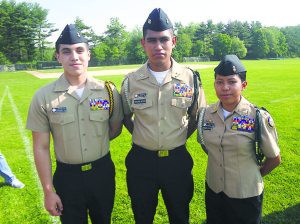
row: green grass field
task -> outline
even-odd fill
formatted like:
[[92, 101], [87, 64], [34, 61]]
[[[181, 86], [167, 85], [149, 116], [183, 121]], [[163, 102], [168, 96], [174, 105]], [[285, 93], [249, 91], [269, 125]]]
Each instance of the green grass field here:
[[[300, 223], [300, 178], [299, 174], [300, 162], [300, 77], [300, 59], [278, 60], [244, 61], [243, 62], [248, 71], [247, 76], [248, 86], [243, 95], [256, 105], [266, 107], [274, 118], [278, 132], [282, 158], [282, 164], [270, 174], [264, 178], [265, 184], [265, 191], [263, 209], [263, 223], [274, 224], [293, 224]], [[0, 176], [0, 224], [29, 224], [58, 223], [58, 219], [50, 217], [43, 207], [43, 196], [34, 166], [32, 153], [31, 132], [25, 129], [28, 108], [34, 92], [40, 87], [54, 80], [52, 79], [38, 79], [25, 72], [0, 73], [0, 151], [5, 155], [8, 162], [13, 171], [26, 185], [24, 189], [14, 189], [3, 184], [4, 180]], [[112, 223], [129, 224], [134, 222], [126, 185], [126, 172], [124, 161], [129, 150], [131, 141], [129, 133], [124, 128], [122, 134], [111, 142], [111, 151], [116, 168], [116, 196], [113, 214]], [[205, 222], [204, 185], [206, 161], [207, 157], [200, 147], [196, 140], [195, 132], [188, 141], [187, 146], [194, 160], [194, 167], [193, 171], [195, 183], [195, 190], [190, 212], [192, 224], [201, 224]], [[213, 68], [200, 70], [202, 80], [208, 102], [212, 103], [216, 101], [213, 85]], [[160, 196], [154, 224], [163, 224], [168, 223], [166, 210]], [[103, 77], [98, 78], [112, 80], [119, 88], [124, 74], [119, 76]], [[211, 62], [212, 65], [218, 62]]]

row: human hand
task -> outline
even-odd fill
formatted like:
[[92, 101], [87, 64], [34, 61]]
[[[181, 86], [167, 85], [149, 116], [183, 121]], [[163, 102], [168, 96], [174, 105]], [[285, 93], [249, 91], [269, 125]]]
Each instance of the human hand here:
[[46, 193], [45, 198], [44, 205], [46, 209], [49, 213], [50, 215], [54, 216], [58, 216], [62, 215], [63, 207], [60, 197], [54, 192], [52, 192], [47, 194]]

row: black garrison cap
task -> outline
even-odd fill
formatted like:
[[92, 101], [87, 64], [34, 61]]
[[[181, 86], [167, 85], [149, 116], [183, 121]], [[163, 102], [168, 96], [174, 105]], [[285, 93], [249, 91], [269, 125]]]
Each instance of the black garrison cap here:
[[58, 52], [58, 48], [60, 44], [69, 44], [84, 43], [88, 43], [87, 39], [84, 38], [77, 29], [75, 25], [73, 24], [67, 24], [61, 34], [57, 40], [55, 46], [56, 44], [56, 49]]
[[214, 69], [215, 73], [223, 76], [227, 76], [236, 74], [245, 73], [246, 71], [245, 67], [244, 66], [236, 55], [225, 55], [217, 67]]
[[143, 26], [143, 31], [147, 30], [147, 29], [155, 31], [163, 31], [168, 29], [173, 28], [173, 26], [170, 20], [164, 11], [160, 8], [155, 8], [149, 15], [146, 21]]

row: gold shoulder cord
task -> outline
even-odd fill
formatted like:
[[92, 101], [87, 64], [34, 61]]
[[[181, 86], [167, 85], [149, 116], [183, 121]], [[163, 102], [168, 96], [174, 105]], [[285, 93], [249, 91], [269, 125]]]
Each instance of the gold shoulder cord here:
[[108, 91], [109, 97], [110, 106], [109, 109], [109, 118], [111, 118], [113, 111], [114, 103], [113, 92], [111, 88], [110, 84], [114, 86], [115, 86], [113, 82], [109, 81], [105, 81], [105, 85]]

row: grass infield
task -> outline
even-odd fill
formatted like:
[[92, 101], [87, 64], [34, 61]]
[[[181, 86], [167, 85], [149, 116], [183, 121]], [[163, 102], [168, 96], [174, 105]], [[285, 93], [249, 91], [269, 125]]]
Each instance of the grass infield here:
[[[264, 178], [265, 188], [263, 207], [263, 224], [293, 224], [300, 223], [300, 193], [299, 189], [300, 181], [299, 171], [300, 163], [300, 120], [299, 116], [300, 108], [300, 80], [298, 76], [300, 72], [300, 59], [289, 59], [287, 60], [273, 60], [243, 61], [247, 71], [248, 86], [243, 95], [254, 104], [266, 107], [274, 119], [278, 132], [282, 158], [282, 164], [270, 174]], [[43, 194], [38, 180], [33, 161], [31, 137], [31, 132], [25, 129], [28, 107], [35, 90], [55, 79], [39, 79], [25, 72], [2, 72], [0, 76], [0, 150], [5, 156], [11, 168], [18, 178], [27, 185], [22, 189], [15, 189], [4, 185], [4, 179], [0, 177], [0, 224], [38, 224], [59, 223], [58, 218], [52, 218], [48, 215], [43, 206]], [[124, 127], [122, 134], [111, 142], [111, 152], [116, 168], [116, 195], [112, 223], [129, 224], [134, 222], [126, 185], [126, 171], [124, 163], [125, 158], [130, 148], [131, 137]], [[196, 140], [195, 132], [187, 142], [187, 147], [194, 160], [194, 166], [193, 170], [195, 185], [194, 195], [190, 208], [191, 224], [201, 224], [205, 222], [204, 183], [206, 163], [207, 157]], [[213, 68], [200, 69], [201, 77], [207, 100], [210, 104], [217, 100], [213, 87]], [[160, 196], [154, 223], [159, 224], [168, 223], [167, 212]], [[124, 74], [109, 76], [96, 77], [103, 80], [112, 80], [120, 90], [120, 87]], [[123, 66], [109, 67], [109, 69], [123, 69], [129, 67]], [[90, 68], [95, 72], [98, 68]], [[209, 63], [216, 65], [217, 61]], [[53, 169], [55, 164], [53, 158]], [[52, 148], [52, 158], [54, 153]]]

